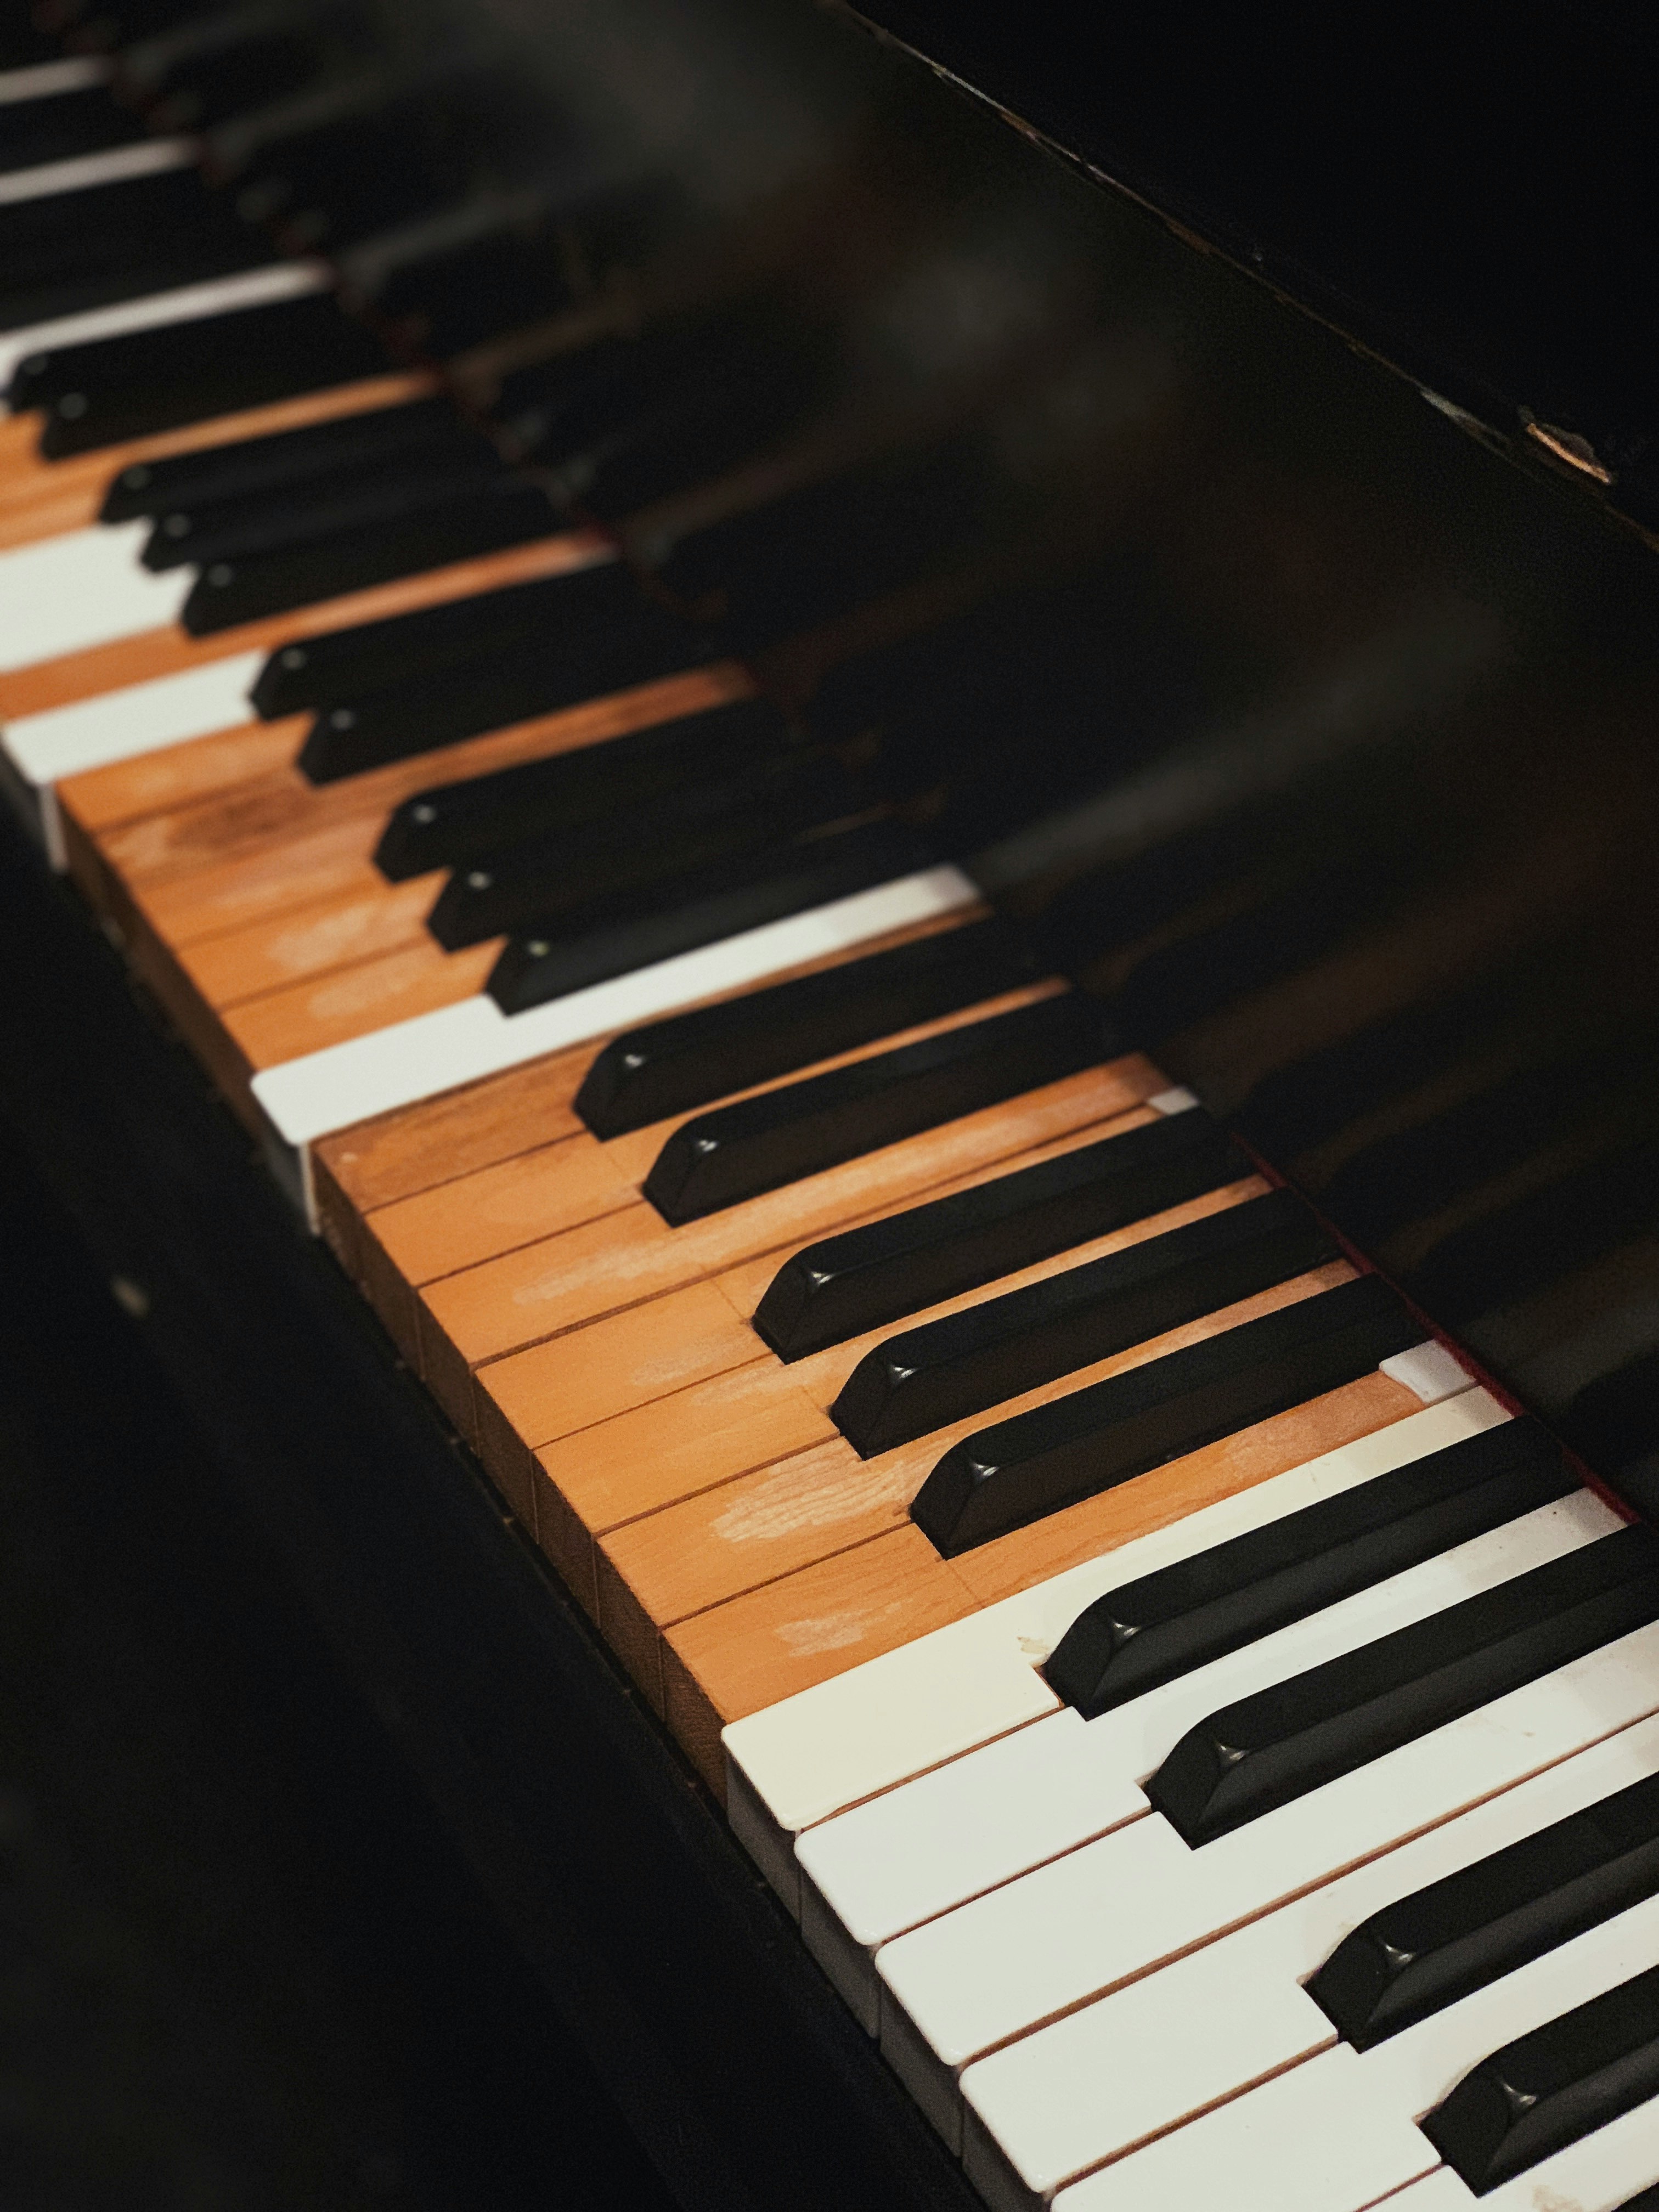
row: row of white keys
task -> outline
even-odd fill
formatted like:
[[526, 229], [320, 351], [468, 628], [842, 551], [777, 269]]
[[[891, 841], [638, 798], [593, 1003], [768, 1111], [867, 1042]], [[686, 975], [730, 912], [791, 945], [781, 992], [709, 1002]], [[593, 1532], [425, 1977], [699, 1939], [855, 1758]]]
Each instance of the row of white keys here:
[[148, 518], [113, 526], [95, 526], [0, 554], [0, 672], [8, 672], [175, 623], [197, 579], [196, 568], [188, 565], [156, 573], [144, 568], [139, 558], [151, 527]]
[[899, 1938], [878, 1952], [884, 2048], [947, 2140], [960, 2140], [958, 2072], [974, 2059], [1250, 1920], [1659, 1710], [1659, 1625], [1636, 1631], [1194, 1850], [1156, 1812]]
[[1079, 1613], [1109, 1589], [1291, 1515], [1498, 1425], [1510, 1417], [1484, 1389], [1467, 1389], [1419, 1413], [1214, 1504], [728, 1726], [722, 1735], [727, 1756], [727, 1808], [735, 1829], [786, 1903], [799, 1909], [797, 1838], [828, 1819], [1058, 1710], [1060, 1703], [1039, 1670]]
[[1644, 1721], [1258, 1920], [979, 2061], [963, 2073], [965, 2168], [994, 2212], [1024, 2212], [1077, 2177], [1335, 2045], [1335, 2028], [1302, 1987], [1349, 1934], [1376, 1911], [1659, 1771], [1659, 1720]]
[[1622, 1525], [1601, 1501], [1583, 1490], [1467, 1541], [1088, 1720], [1069, 1707], [811, 1830], [797, 1845], [803, 1872], [801, 1921], [805, 1937], [872, 2033], [876, 2025], [875, 1950], [892, 1938], [1152, 1811], [1142, 1786], [1182, 1736], [1212, 1711], [1434, 1614], [1588, 1544]]
[[1583, 1933], [1362, 2054], [1341, 2043], [1057, 2194], [1055, 2212], [1165, 2212], [1203, 2202], [1224, 2177], [1228, 2212], [1362, 2212], [1440, 2166], [1439, 2154], [1416, 2124], [1491, 2053], [1659, 1962], [1659, 1896]]
[[1634, 2199], [1659, 2188], [1659, 2104], [1650, 2100], [1485, 2194], [1476, 2197], [1454, 2171], [1443, 2167], [1388, 2200], [1389, 2212], [1626, 2212]]

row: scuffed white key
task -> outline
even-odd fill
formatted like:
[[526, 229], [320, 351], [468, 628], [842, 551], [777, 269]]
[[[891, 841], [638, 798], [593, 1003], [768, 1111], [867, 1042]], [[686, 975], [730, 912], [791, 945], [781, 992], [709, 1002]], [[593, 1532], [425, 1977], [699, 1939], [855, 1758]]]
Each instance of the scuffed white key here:
[[1577, 1548], [1621, 1525], [1607, 1507], [1587, 1491], [1537, 1509], [1217, 1659], [1090, 1721], [1070, 1707], [808, 1832], [796, 1847], [804, 1874], [802, 1925], [811, 1948], [859, 2011], [875, 2003], [876, 1986], [868, 1955], [890, 1939], [1151, 1810], [1141, 1786], [1182, 1736], [1212, 1711], [1456, 1604]]
[[116, 337], [132, 331], [175, 325], [306, 295], [328, 289], [331, 278], [325, 264], [312, 259], [282, 263], [74, 313], [0, 333], [0, 388], [10, 384], [19, 362], [32, 355]]
[[981, 2196], [999, 2212], [1036, 2203], [1079, 2175], [1335, 2044], [1335, 2029], [1301, 1986], [1370, 1914], [1659, 1771], [1659, 1721], [1632, 1728], [1237, 1931], [997, 2051], [964, 2071], [964, 2166]]
[[197, 577], [190, 566], [155, 574], [143, 567], [138, 557], [151, 527], [148, 519], [112, 526], [94, 526], [0, 555], [0, 672], [6, 672], [175, 623]]
[[1489, 1393], [1474, 1389], [1287, 1471], [728, 1726], [724, 1732], [735, 1825], [760, 1820], [775, 1844], [1058, 1708], [1060, 1702], [1037, 1670], [1084, 1607], [1113, 1588], [1331, 1497], [1509, 1419]]
[[52, 788], [61, 779], [191, 738], [236, 726], [254, 718], [246, 696], [264, 664], [264, 653], [228, 654], [203, 666], [18, 719], [0, 731], [0, 746], [13, 772], [7, 787], [21, 793], [26, 817], [45, 843], [55, 867], [64, 867], [63, 842]]
[[[122, 183], [188, 167], [196, 157], [195, 142], [186, 138], [143, 140], [116, 148], [0, 174], [0, 208]], [[88, 220], [96, 221], [95, 210], [88, 210]]]
[[1362, 2055], [1341, 2044], [1075, 2185], [1054, 2198], [1057, 2212], [1158, 2212], [1200, 2199], [1188, 2195], [1200, 2173], [1224, 2176], [1228, 2212], [1359, 2212], [1440, 2166], [1438, 2154], [1416, 2123], [1490, 2053], [1659, 1962], [1659, 1899], [1655, 1897], [1570, 1941]]
[[574, 993], [511, 1017], [484, 994], [264, 1071], [253, 1080], [253, 1093], [280, 1140], [297, 1152], [326, 1134], [545, 1054], [647, 1020], [906, 926], [978, 903], [979, 891], [958, 870], [943, 867], [915, 873]]
[[883, 2044], [915, 2096], [949, 2136], [960, 2126], [955, 2074], [975, 2057], [1256, 1917], [1659, 1710], [1659, 1625], [1639, 1630], [1194, 1850], [1161, 1816], [1153, 1813], [900, 1938], [879, 1951]]

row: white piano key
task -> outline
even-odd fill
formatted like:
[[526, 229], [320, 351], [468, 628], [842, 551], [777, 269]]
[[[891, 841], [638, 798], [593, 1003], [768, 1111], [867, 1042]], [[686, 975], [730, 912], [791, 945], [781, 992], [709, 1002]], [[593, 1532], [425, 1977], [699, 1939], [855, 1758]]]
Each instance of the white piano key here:
[[[1439, 2156], [1416, 2123], [1490, 2053], [1659, 1962], [1659, 1899], [1651, 1897], [1361, 2055], [1340, 2045], [1170, 2134], [1055, 2197], [1056, 2212], [1146, 2212], [1182, 2203], [1181, 2179], [1205, 2170], [1226, 2176], [1229, 2207], [1293, 2205], [1298, 2212], [1359, 2212], [1439, 2166]], [[1340, 2157], [1315, 2158], [1311, 2172], [1304, 2172], [1303, 2143], [1327, 2129], [1338, 2118], [1346, 2142]]]
[[787, 1852], [789, 1837], [1057, 1708], [1059, 1701], [1038, 1671], [1082, 1609], [1111, 1589], [1457, 1443], [1510, 1418], [1486, 1391], [1473, 1389], [1187, 1516], [729, 1726], [723, 1734], [730, 1771], [739, 1778], [747, 1810]]
[[65, 777], [179, 742], [239, 726], [254, 719], [246, 696], [266, 658], [262, 652], [232, 653], [203, 666], [15, 720], [0, 732], [0, 747], [14, 772], [8, 787], [25, 796], [27, 817], [46, 844], [55, 867], [65, 866], [52, 787]]
[[676, 957], [509, 1017], [483, 994], [264, 1071], [252, 1081], [253, 1093], [281, 1142], [298, 1153], [325, 1134], [589, 1039], [654, 1019], [705, 998], [759, 981], [782, 969], [862, 944], [892, 930], [979, 903], [979, 892], [961, 872], [948, 866], [921, 872]]
[[147, 140], [0, 174], [0, 207], [113, 185], [185, 167], [196, 158], [195, 141], [183, 137]]
[[871, 1948], [1148, 1809], [1140, 1785], [1187, 1730], [1211, 1711], [1581, 1547], [1621, 1525], [1606, 1505], [1587, 1492], [1537, 1510], [1188, 1673], [1091, 1721], [1067, 1708], [811, 1829], [797, 1844], [801, 1866], [857, 1942]]
[[179, 324], [305, 295], [328, 289], [331, 279], [325, 264], [307, 259], [285, 262], [74, 313], [24, 327], [0, 332], [0, 389], [9, 385], [20, 362], [33, 354], [119, 336], [131, 331]]
[[106, 57], [83, 55], [0, 72], [0, 106], [27, 103], [93, 88], [109, 81], [112, 66]]
[[151, 527], [147, 519], [111, 526], [93, 526], [0, 555], [0, 672], [9, 672], [174, 623], [197, 577], [190, 566], [155, 574], [143, 568], [138, 557]]
[[920, 2101], [947, 2122], [959, 2108], [951, 2076], [975, 2057], [1161, 1965], [1626, 1728], [1659, 1711], [1659, 1625], [1626, 1636], [1194, 1850], [1153, 1813], [899, 1938], [879, 1951], [883, 2043]]
[[1429, 1341], [1390, 1357], [1380, 1363], [1382, 1372], [1411, 1389], [1427, 1406], [1468, 1389], [1473, 1377], [1445, 1346], [1436, 1341]]
[[813, 1941], [821, 1925], [817, 1899], [864, 1953], [1150, 1810], [1141, 1786], [1188, 1730], [1212, 1711], [1583, 1547], [1623, 1525], [1607, 1506], [1587, 1490], [1530, 1512], [1190, 1672], [1091, 1721], [1068, 1707], [809, 1831], [796, 1846], [804, 1873], [802, 1926], [824, 1966], [846, 1979], [856, 1965], [842, 1950]]
[[1372, 1912], [1659, 1771], [1659, 1721], [1631, 1728], [1209, 1945], [1014, 2043], [965, 2069], [961, 2083], [967, 2108], [963, 2158], [971, 2179], [996, 2212], [1037, 2203], [1071, 2179], [1336, 2042], [1334, 2027], [1301, 1986]]

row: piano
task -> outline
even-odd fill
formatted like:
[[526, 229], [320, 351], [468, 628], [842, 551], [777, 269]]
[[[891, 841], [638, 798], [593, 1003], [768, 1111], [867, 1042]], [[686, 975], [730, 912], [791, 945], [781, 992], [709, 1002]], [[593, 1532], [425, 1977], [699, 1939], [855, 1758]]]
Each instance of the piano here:
[[[920, 1], [852, 12], [773, 0], [376, 7], [363, 0], [44, 0], [0, 33], [0, 775], [9, 800], [3, 1117], [46, 1171], [680, 2200], [1143, 2212], [1223, 2201], [1243, 2212], [1652, 2212], [1659, 2174], [1659, 1143], [1655, 1118], [1655, 482], [1639, 375], [1582, 317], [1563, 342], [1452, 229], [1423, 281], [1424, 190], [1384, 251], [1243, 141], [1193, 131], [1275, 56], [1196, 55], [1182, 123], [1180, 17], [1136, 34], [1146, 100], [1103, 79], [1101, 25], [1060, 9], [1048, 43]], [[1343, 178], [1387, 155], [1358, 108]]]

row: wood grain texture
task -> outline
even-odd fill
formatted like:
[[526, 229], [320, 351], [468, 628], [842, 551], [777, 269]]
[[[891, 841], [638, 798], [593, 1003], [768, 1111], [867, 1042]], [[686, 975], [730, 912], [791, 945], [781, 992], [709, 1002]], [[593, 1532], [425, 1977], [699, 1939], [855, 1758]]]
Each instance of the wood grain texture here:
[[46, 460], [39, 451], [39, 415], [20, 414], [0, 428], [0, 550], [95, 523], [110, 485], [126, 469], [136, 465], [294, 430], [433, 396], [439, 387], [434, 375], [401, 372], [187, 424], [178, 428], [56, 460]]
[[644, 1202], [433, 1284], [422, 1297], [422, 1370], [427, 1370], [428, 1341], [444, 1340], [469, 1368], [788, 1244], [799, 1245], [855, 1217], [896, 1208], [977, 1166], [1004, 1159], [1066, 1133], [1106, 1121], [1164, 1088], [1164, 1078], [1149, 1062], [1133, 1054], [863, 1157], [800, 1182], [672, 1231]]
[[591, 534], [566, 532], [508, 550], [453, 564], [194, 639], [175, 624], [87, 648], [0, 675], [0, 720], [10, 720], [207, 665], [230, 654], [275, 649], [289, 641], [586, 565], [601, 550], [601, 542]]
[[1413, 1395], [1378, 1373], [1144, 1475], [977, 1553], [945, 1562], [911, 1523], [690, 1619], [667, 1631], [662, 1656], [665, 1714], [712, 1787], [721, 1787], [712, 1749], [723, 1726], [994, 1601], [1173, 1521], [1420, 1409]]

